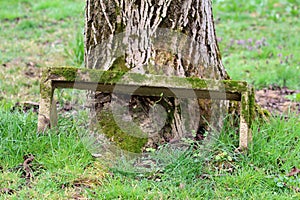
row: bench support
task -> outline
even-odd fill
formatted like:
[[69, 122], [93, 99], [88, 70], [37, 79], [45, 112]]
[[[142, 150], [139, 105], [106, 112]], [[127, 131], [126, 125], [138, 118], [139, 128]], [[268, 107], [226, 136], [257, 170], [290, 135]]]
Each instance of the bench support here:
[[253, 117], [254, 101], [254, 91], [245, 81], [223, 80], [212, 80], [187, 77], [170, 77], [154, 75], [147, 75], [131, 73], [95, 70], [96, 69], [82, 69], [71, 67], [55, 67], [44, 69], [40, 87], [40, 102], [38, 120], [38, 132], [44, 132], [47, 128], [51, 128], [57, 126], [57, 117], [56, 104], [53, 97], [55, 88], [69, 88], [85, 90], [93, 90], [110, 93], [114, 92], [127, 94], [134, 90], [134, 95], [147, 96], [159, 96], [162, 94], [167, 97], [186, 98], [213, 99], [241, 101], [240, 112], [239, 145], [239, 150], [247, 149], [252, 139], [251, 130], [251, 122]]

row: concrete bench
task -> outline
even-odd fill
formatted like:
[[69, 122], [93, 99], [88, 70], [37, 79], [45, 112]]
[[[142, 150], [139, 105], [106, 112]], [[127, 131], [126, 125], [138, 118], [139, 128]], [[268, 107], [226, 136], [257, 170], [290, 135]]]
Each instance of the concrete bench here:
[[211, 99], [240, 101], [240, 116], [239, 139], [239, 149], [247, 149], [249, 143], [252, 139], [251, 132], [251, 123], [254, 106], [254, 95], [253, 90], [245, 81], [223, 80], [215, 80], [201, 79], [193, 77], [177, 77], [156, 75], [131, 73], [111, 71], [104, 71], [91, 69], [68, 67], [53, 67], [44, 69], [40, 85], [40, 102], [38, 120], [38, 132], [42, 132], [57, 125], [57, 119], [56, 104], [53, 99], [54, 91], [57, 88], [70, 88], [74, 89], [100, 91], [107, 93], [116, 93], [131, 94], [134, 90], [134, 95], [145, 96], [161, 96], [162, 93], [164, 97]]

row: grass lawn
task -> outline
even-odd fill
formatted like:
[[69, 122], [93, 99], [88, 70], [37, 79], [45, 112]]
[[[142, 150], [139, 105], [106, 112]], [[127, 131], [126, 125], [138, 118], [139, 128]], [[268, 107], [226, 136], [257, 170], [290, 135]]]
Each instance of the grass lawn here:
[[219, 0], [215, 7], [215, 17], [217, 20], [216, 31], [219, 38], [219, 43], [223, 57], [223, 61], [229, 73], [233, 79], [239, 79], [246, 80], [253, 84], [257, 88], [261, 88], [273, 84], [280, 86], [286, 86], [292, 89], [300, 89], [300, 55], [296, 52], [300, 52], [300, 43], [298, 35], [300, 25], [299, 18], [299, 8], [300, 2], [297, 0], [281, 1], [271, 0], [264, 0], [260, 1], [254, 0], [249, 1], [227, 0]]
[[[281, 199], [300, 199], [300, 179], [299, 175], [300, 161], [300, 144], [299, 140], [300, 126], [299, 116], [292, 113], [287, 117], [272, 117], [269, 123], [255, 122], [253, 126], [253, 142], [247, 154], [235, 153], [234, 149], [238, 146], [238, 137], [235, 128], [226, 125], [220, 135], [203, 154], [203, 150], [190, 150], [165, 167], [153, 172], [144, 174], [136, 173], [124, 173], [115, 169], [108, 169], [88, 151], [72, 114], [64, 114], [60, 119], [58, 129], [49, 131], [43, 135], [36, 135], [37, 114], [31, 110], [25, 113], [12, 108], [16, 102], [27, 100], [38, 101], [40, 70], [46, 66], [71, 65], [82, 65], [82, 34], [84, 22], [84, 1], [32, 0], [13, 0], [9, 1], [0, 1], [0, 124], [0, 199]], [[263, 88], [272, 85], [285, 86], [291, 89], [300, 89], [300, 47], [298, 34], [300, 30], [299, 10], [300, 0], [249, 0], [213, 0], [217, 34], [224, 64], [230, 75], [234, 79], [247, 80], [257, 88]], [[70, 99], [68, 92], [61, 92], [60, 99]]]

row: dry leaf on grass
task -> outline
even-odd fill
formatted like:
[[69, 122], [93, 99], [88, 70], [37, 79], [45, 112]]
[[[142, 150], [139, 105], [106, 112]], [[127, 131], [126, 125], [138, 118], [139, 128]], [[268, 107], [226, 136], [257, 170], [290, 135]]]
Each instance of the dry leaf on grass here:
[[300, 173], [300, 169], [299, 169], [295, 167], [291, 168], [293, 169], [285, 176], [289, 176], [287, 177], [298, 175]]

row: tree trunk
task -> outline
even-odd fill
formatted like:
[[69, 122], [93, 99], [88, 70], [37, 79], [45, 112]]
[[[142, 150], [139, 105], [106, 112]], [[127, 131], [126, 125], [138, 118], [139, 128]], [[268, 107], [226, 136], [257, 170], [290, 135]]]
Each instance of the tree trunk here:
[[[86, 0], [85, 40], [85, 67], [109, 70], [120, 70], [128, 72], [159, 74], [170, 76], [194, 77], [214, 79], [229, 79], [222, 62], [217, 42], [214, 25], [211, 0], [100, 0]], [[92, 94], [103, 132], [113, 132], [112, 137], [119, 131], [128, 135], [132, 134], [132, 129], [138, 129], [147, 136], [146, 146], [154, 147], [165, 142], [173, 142], [193, 132], [197, 133], [197, 138], [201, 138], [204, 131], [208, 130], [213, 123], [218, 124], [223, 116], [219, 114], [226, 103], [219, 101], [215, 106], [211, 101], [207, 101], [195, 99], [191, 100], [160, 97], [138, 97], [133, 95], [105, 94]], [[139, 150], [124, 145], [123, 147], [133, 151]], [[118, 139], [114, 138], [114, 141], [122, 141], [120, 134]], [[134, 133], [134, 137], [139, 138], [139, 133]], [[114, 123], [109, 125], [110, 119], [114, 119]], [[142, 144], [139, 148], [146, 145]]]

